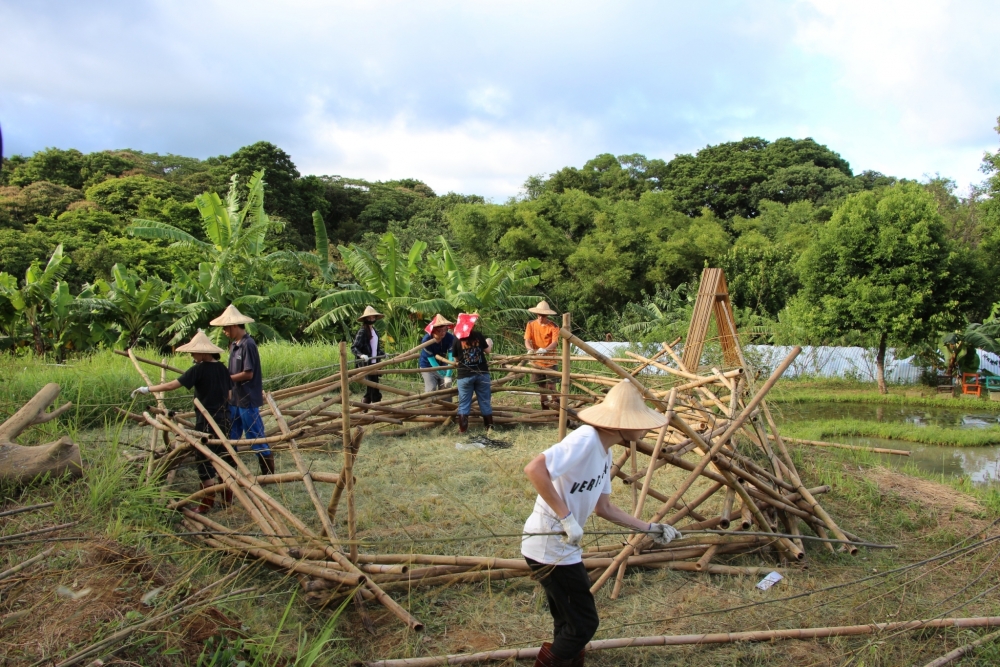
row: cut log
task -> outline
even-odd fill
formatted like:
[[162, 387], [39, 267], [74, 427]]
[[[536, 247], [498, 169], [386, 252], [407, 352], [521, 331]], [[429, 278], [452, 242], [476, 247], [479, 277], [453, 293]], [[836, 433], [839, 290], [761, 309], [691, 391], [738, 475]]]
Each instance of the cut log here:
[[48, 383], [16, 413], [0, 425], [0, 483], [25, 484], [44, 476], [61, 477], [68, 474], [72, 477], [82, 476], [82, 465], [79, 447], [67, 436], [54, 442], [33, 446], [23, 446], [16, 443], [15, 439], [31, 426], [49, 421], [68, 409], [69, 403], [49, 413], [44, 412], [58, 397], [60, 386], [54, 383]]

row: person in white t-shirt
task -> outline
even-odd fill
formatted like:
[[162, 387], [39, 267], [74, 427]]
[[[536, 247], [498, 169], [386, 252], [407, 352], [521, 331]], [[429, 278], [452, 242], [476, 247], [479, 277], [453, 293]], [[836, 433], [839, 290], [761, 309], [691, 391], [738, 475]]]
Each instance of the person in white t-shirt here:
[[561, 441], [533, 459], [523, 470], [538, 493], [533, 511], [525, 523], [521, 552], [545, 591], [554, 624], [554, 639], [541, 647], [534, 667], [582, 667], [587, 644], [596, 632], [599, 620], [588, 574], [582, 562], [583, 526], [592, 513], [614, 523], [649, 535], [656, 543], [665, 544], [681, 534], [670, 525], [644, 522], [633, 517], [610, 502], [612, 457], [610, 450], [613, 445], [640, 440], [647, 431], [666, 425], [666, 416], [647, 407], [635, 384], [625, 379], [611, 389], [602, 403], [578, 412], [578, 419], [585, 424], [571, 432]]

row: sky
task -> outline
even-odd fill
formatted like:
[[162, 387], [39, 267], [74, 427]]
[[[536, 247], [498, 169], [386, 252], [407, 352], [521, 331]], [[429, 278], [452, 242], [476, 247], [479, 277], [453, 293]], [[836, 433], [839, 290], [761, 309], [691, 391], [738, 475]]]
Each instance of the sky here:
[[51, 146], [89, 151], [122, 148], [206, 158], [265, 139], [287, 151], [301, 172], [380, 180], [417, 177], [439, 192], [478, 193], [499, 202], [518, 194], [527, 177], [582, 164], [600, 153], [634, 154], [664, 159], [744, 136], [811, 138], [842, 154], [857, 173], [869, 169], [918, 180], [939, 174], [955, 180], [962, 189], [983, 179], [979, 169], [983, 153], [1000, 145], [995, 128], [1000, 111], [999, 2], [982, 0], [926, 2], [907, 0], [602, 1], [386, 2], [207, 0], [57, 2], [0, 0], [0, 114], [5, 154], [27, 154]]

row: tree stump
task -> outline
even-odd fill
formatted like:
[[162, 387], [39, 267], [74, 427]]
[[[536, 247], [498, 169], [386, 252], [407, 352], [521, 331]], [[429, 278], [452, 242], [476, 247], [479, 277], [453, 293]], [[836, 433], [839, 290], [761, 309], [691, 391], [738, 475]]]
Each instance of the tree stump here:
[[53, 383], [48, 383], [16, 413], [0, 425], [0, 483], [25, 484], [46, 475], [57, 478], [67, 474], [73, 477], [82, 477], [82, 465], [79, 447], [67, 436], [54, 442], [33, 446], [22, 446], [13, 441], [31, 426], [48, 422], [67, 411], [72, 404], [68, 403], [50, 412], [45, 411], [55, 400], [60, 392], [60, 385]]

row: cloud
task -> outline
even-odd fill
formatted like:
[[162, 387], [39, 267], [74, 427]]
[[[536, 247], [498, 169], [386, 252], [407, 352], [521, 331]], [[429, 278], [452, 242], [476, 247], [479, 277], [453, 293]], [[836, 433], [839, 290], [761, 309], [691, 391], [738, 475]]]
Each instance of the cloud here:
[[991, 129], [1000, 106], [995, 40], [987, 34], [999, 10], [983, 3], [956, 3], [940, 9], [895, 3], [762, 0], [756, 3], [613, 2], [602, 0], [478, 3], [429, 0], [423, 3], [230, 0], [80, 3], [62, 2], [5, 3], [0, 0], [0, 116], [9, 148], [26, 153], [51, 145], [89, 150], [123, 146], [204, 157], [226, 153], [257, 140], [270, 140], [288, 151], [304, 173], [316, 171], [372, 178], [422, 177], [438, 189], [476, 192], [499, 199], [515, 194], [527, 176], [581, 163], [599, 153], [639, 153], [662, 158], [745, 136], [811, 136], [843, 153], [857, 169], [876, 168], [907, 177], [940, 171], [965, 181], [975, 175], [979, 152], [996, 144]]

